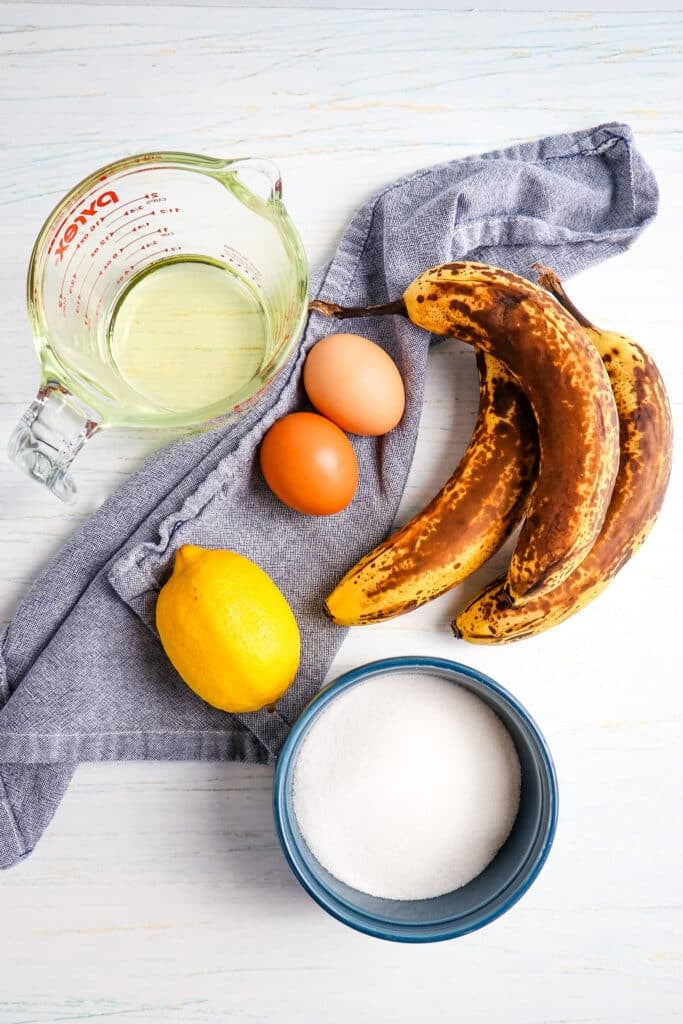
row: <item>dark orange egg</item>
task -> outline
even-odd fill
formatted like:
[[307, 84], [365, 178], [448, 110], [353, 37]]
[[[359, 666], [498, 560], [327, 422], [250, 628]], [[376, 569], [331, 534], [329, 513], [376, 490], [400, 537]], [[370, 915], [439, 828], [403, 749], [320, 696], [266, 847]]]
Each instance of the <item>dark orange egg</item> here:
[[331, 515], [345, 508], [353, 498], [357, 487], [358, 467], [355, 452], [348, 438], [341, 429], [325, 417], [310, 412], [298, 412], [287, 415], [276, 422], [265, 435], [260, 447], [260, 466], [267, 484], [280, 500], [296, 511], [311, 515]]

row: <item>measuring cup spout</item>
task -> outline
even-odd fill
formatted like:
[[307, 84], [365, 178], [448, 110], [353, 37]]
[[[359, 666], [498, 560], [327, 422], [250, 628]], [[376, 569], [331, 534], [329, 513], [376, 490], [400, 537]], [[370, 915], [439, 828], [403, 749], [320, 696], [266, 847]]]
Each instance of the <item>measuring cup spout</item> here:
[[71, 464], [85, 442], [99, 427], [94, 415], [74, 396], [60, 385], [49, 383], [43, 386], [13, 431], [8, 444], [8, 453], [13, 462], [36, 481], [45, 485], [56, 497], [69, 504], [75, 501], [76, 487], [70, 474]]
[[254, 194], [268, 200], [282, 200], [282, 184], [280, 172], [276, 165], [267, 159], [251, 157], [233, 159], [226, 164], [226, 169], [237, 177], [245, 187]]

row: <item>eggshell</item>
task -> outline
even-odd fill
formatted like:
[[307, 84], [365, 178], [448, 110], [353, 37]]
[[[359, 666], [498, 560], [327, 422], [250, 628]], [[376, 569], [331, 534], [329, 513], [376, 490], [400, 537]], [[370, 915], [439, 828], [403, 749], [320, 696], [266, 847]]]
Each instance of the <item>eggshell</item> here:
[[305, 390], [313, 406], [343, 429], [354, 434], [375, 436], [385, 434], [396, 426], [402, 417], [405, 405], [405, 391], [399, 370], [389, 355], [378, 345], [366, 338], [355, 334], [335, 334], [324, 338], [312, 347], [305, 362], [303, 376]]
[[267, 484], [280, 500], [296, 511], [311, 515], [331, 515], [346, 507], [354, 497], [358, 479], [358, 464], [353, 446], [342, 430], [327, 418], [310, 412], [298, 412], [287, 415], [275, 422], [263, 438], [260, 450], [260, 466]]

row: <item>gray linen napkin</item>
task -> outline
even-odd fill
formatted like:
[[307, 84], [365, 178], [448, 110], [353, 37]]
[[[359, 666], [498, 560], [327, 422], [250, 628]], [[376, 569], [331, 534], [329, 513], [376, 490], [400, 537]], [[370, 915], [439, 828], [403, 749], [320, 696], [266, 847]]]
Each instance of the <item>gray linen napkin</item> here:
[[[239, 423], [186, 439], [156, 454], [98, 510], [70, 540], [20, 604], [0, 647], [0, 866], [8, 867], [30, 852], [53, 815], [78, 761], [125, 759], [211, 759], [267, 762], [275, 758], [296, 715], [318, 688], [346, 632], [321, 614], [322, 597], [359, 556], [387, 535], [397, 510], [414, 451], [430, 338], [400, 317], [363, 322], [363, 330], [394, 357], [406, 383], [407, 409], [400, 426], [384, 438], [352, 438], [361, 470], [357, 496], [347, 510], [327, 518], [304, 517], [282, 506], [262, 482], [255, 453], [265, 430], [284, 413], [307, 405], [301, 384], [301, 367], [309, 346], [338, 326], [313, 315], [300, 347], [269, 392]], [[564, 277], [625, 249], [657, 212], [657, 189], [653, 175], [633, 146], [627, 125], [609, 124], [585, 131], [549, 138], [424, 169], [391, 185], [360, 209], [346, 229], [332, 263], [313, 281], [313, 294], [344, 304], [380, 303], [397, 297], [420, 270], [454, 258], [472, 258], [528, 275], [535, 260], [550, 263]], [[301, 628], [303, 656], [297, 679], [275, 711], [232, 716], [208, 707], [183, 684], [164, 655], [152, 625], [156, 593], [169, 573], [175, 549], [187, 543], [234, 549], [262, 565], [288, 597]]]

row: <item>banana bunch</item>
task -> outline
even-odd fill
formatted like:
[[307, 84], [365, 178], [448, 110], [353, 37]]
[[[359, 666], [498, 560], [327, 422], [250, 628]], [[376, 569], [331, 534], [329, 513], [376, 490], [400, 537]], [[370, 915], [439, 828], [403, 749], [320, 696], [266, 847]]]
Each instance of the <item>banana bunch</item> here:
[[345, 308], [316, 300], [310, 307], [341, 319], [358, 316], [401, 314], [429, 332], [461, 339], [476, 347], [479, 382], [479, 415], [469, 446], [449, 480], [424, 510], [354, 566], [328, 597], [324, 610], [337, 623], [347, 625], [376, 622], [411, 610], [451, 589], [480, 567], [502, 544], [518, 524], [522, 524], [507, 574], [486, 588], [458, 616], [453, 625], [455, 635], [476, 643], [501, 643], [535, 634], [569, 617], [597, 595], [645, 539], [661, 506], [670, 473], [672, 441], [671, 417], [663, 382], [652, 360], [630, 339], [594, 328], [571, 303], [554, 273], [541, 267], [540, 287], [518, 276], [484, 264], [459, 262], [432, 268], [414, 280], [401, 299], [383, 306]]
[[603, 526], [595, 543], [574, 573], [547, 596], [518, 602], [508, 601], [504, 578], [490, 585], [459, 614], [453, 625], [454, 634], [474, 643], [503, 643], [537, 634], [565, 620], [597, 597], [642, 544], [651, 530], [662, 504], [670, 476], [672, 456], [672, 422], [666, 391], [659, 371], [647, 353], [631, 339], [615, 333], [598, 329], [583, 316], [570, 301], [556, 275], [547, 268], [541, 267], [540, 281], [574, 316], [592, 340], [604, 363], [614, 393], [620, 424], [620, 465]]

